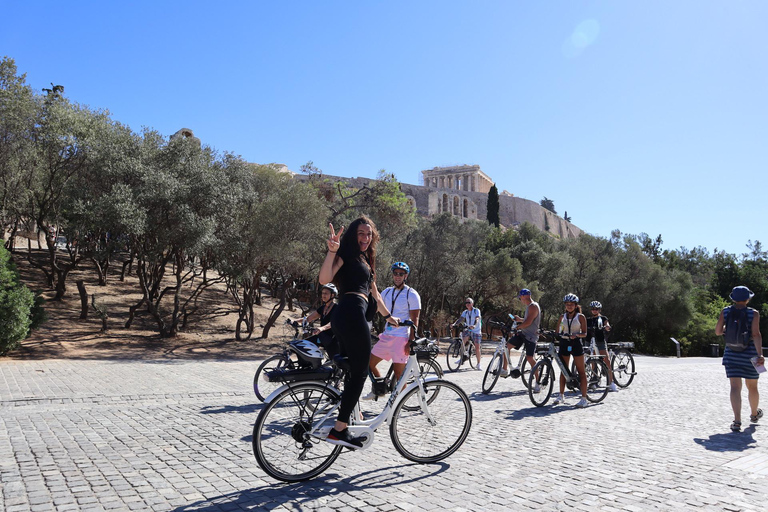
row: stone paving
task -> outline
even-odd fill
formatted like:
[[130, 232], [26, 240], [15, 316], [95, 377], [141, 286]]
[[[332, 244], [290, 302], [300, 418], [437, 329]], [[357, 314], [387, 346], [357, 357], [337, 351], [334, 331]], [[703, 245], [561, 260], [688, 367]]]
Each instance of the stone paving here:
[[141, 362], [56, 360], [40, 361], [0, 361], [0, 511], [119, 510], [208, 511], [253, 510], [393, 511], [408, 510], [704, 510], [731, 511], [764, 509], [768, 470], [768, 425], [748, 426], [743, 433], [731, 433], [727, 382], [719, 359], [680, 359], [637, 357], [638, 374], [629, 389], [609, 394], [604, 403], [576, 410], [574, 397], [564, 406], [533, 408], [519, 380], [503, 379], [489, 396], [480, 394], [481, 372], [466, 370], [446, 376], [461, 385], [473, 399], [474, 423], [468, 440], [456, 454], [435, 465], [417, 465], [401, 457], [393, 448], [386, 429], [379, 430], [374, 448], [363, 452], [345, 452], [328, 471], [308, 483], [282, 484], [265, 475], [255, 462], [251, 447], [251, 429], [260, 407], [252, 392], [252, 377], [258, 363], [238, 361]]

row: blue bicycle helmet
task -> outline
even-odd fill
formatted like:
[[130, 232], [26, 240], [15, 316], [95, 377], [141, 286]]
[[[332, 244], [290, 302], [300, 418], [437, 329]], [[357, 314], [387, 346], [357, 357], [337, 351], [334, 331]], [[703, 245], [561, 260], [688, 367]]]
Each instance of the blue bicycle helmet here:
[[563, 298], [563, 302], [571, 302], [578, 303], [579, 301], [579, 297], [573, 293], [569, 293]]
[[598, 301], [592, 301], [590, 304], [590, 308], [602, 309], [602, 304]]
[[393, 271], [397, 269], [399, 269], [403, 270], [408, 274], [410, 273], [410, 269], [408, 265], [404, 262], [394, 262], [391, 267], [391, 271]]

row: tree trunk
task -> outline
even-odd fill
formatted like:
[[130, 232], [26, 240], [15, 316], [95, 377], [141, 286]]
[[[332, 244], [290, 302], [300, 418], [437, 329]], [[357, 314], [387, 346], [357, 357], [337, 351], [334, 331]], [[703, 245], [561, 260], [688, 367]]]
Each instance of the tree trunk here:
[[287, 286], [284, 286], [280, 295], [280, 300], [278, 304], [274, 306], [272, 311], [264, 327], [261, 338], [268, 338], [269, 331], [285, 308], [287, 296]]
[[80, 320], [86, 320], [88, 316], [88, 311], [89, 307], [88, 302], [88, 296], [85, 285], [83, 280], [77, 280], [76, 283], [78, 289], [81, 302], [81, 309]]
[[132, 268], [133, 262], [133, 257], [131, 257], [131, 258], [123, 263], [120, 278], [120, 282], [124, 282], [126, 274], [126, 273], [130, 274]]
[[124, 326], [126, 329], [130, 327], [134, 319], [136, 310], [141, 307], [145, 300], [146, 299], [142, 298], [139, 303], [129, 308], [129, 317]]

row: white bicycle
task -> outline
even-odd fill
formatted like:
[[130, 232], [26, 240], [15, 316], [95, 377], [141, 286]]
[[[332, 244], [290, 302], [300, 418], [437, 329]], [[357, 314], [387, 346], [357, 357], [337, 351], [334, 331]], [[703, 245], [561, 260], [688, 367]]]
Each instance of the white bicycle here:
[[[407, 459], [421, 463], [432, 463], [450, 456], [463, 444], [469, 433], [472, 421], [472, 408], [467, 394], [454, 383], [432, 377], [420, 377], [418, 360], [414, 350], [415, 342], [410, 342], [410, 354], [405, 370], [381, 413], [369, 420], [361, 420], [359, 404], [353, 410], [348, 428], [352, 436], [364, 438], [361, 451], [373, 445], [375, 431], [385, 424], [389, 425], [389, 433], [395, 449]], [[334, 425], [341, 398], [341, 392], [331, 385], [331, 376], [337, 370], [328, 371], [329, 378], [322, 380], [287, 382], [268, 397], [254, 425], [252, 445], [257, 462], [266, 473], [279, 480], [290, 482], [306, 480], [320, 474], [332, 465], [343, 448], [324, 441]], [[346, 371], [340, 361], [341, 372]]]
[[[489, 325], [502, 330], [502, 335], [489, 364], [485, 372], [482, 384], [482, 394], [489, 394], [492, 390], [500, 377], [504, 363], [510, 364], [510, 351], [506, 345], [516, 331], [517, 323], [512, 315], [508, 315], [513, 319], [513, 323], [509, 326], [500, 322], [489, 321]], [[526, 357], [525, 347], [521, 347], [520, 357], [517, 364], [514, 368], [510, 368], [507, 377], [520, 378], [527, 389], [529, 382], [528, 376], [531, 370]], [[540, 356], [534, 354], [534, 358], [540, 359]]]

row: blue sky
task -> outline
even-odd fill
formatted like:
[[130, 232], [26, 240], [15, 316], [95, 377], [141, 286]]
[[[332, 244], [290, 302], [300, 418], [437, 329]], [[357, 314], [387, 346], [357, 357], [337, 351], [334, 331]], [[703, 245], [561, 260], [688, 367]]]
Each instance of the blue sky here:
[[477, 164], [496, 181], [498, 188], [537, 201], [546, 196], [586, 232], [607, 237], [612, 230], [663, 236], [665, 249], [702, 246], [742, 254], [749, 239], [768, 243], [768, 171], [768, 60], [768, 1], [592, 1], [250, 2], [69, 2], [0, 0], [0, 54], [12, 57], [35, 89], [61, 83], [71, 100], [110, 111], [114, 118], [137, 130], [146, 125], [168, 135], [186, 126], [206, 143], [258, 163], [281, 162], [294, 171], [310, 159], [327, 174], [373, 177], [383, 168], [405, 183], [420, 183], [421, 170], [446, 165]]

